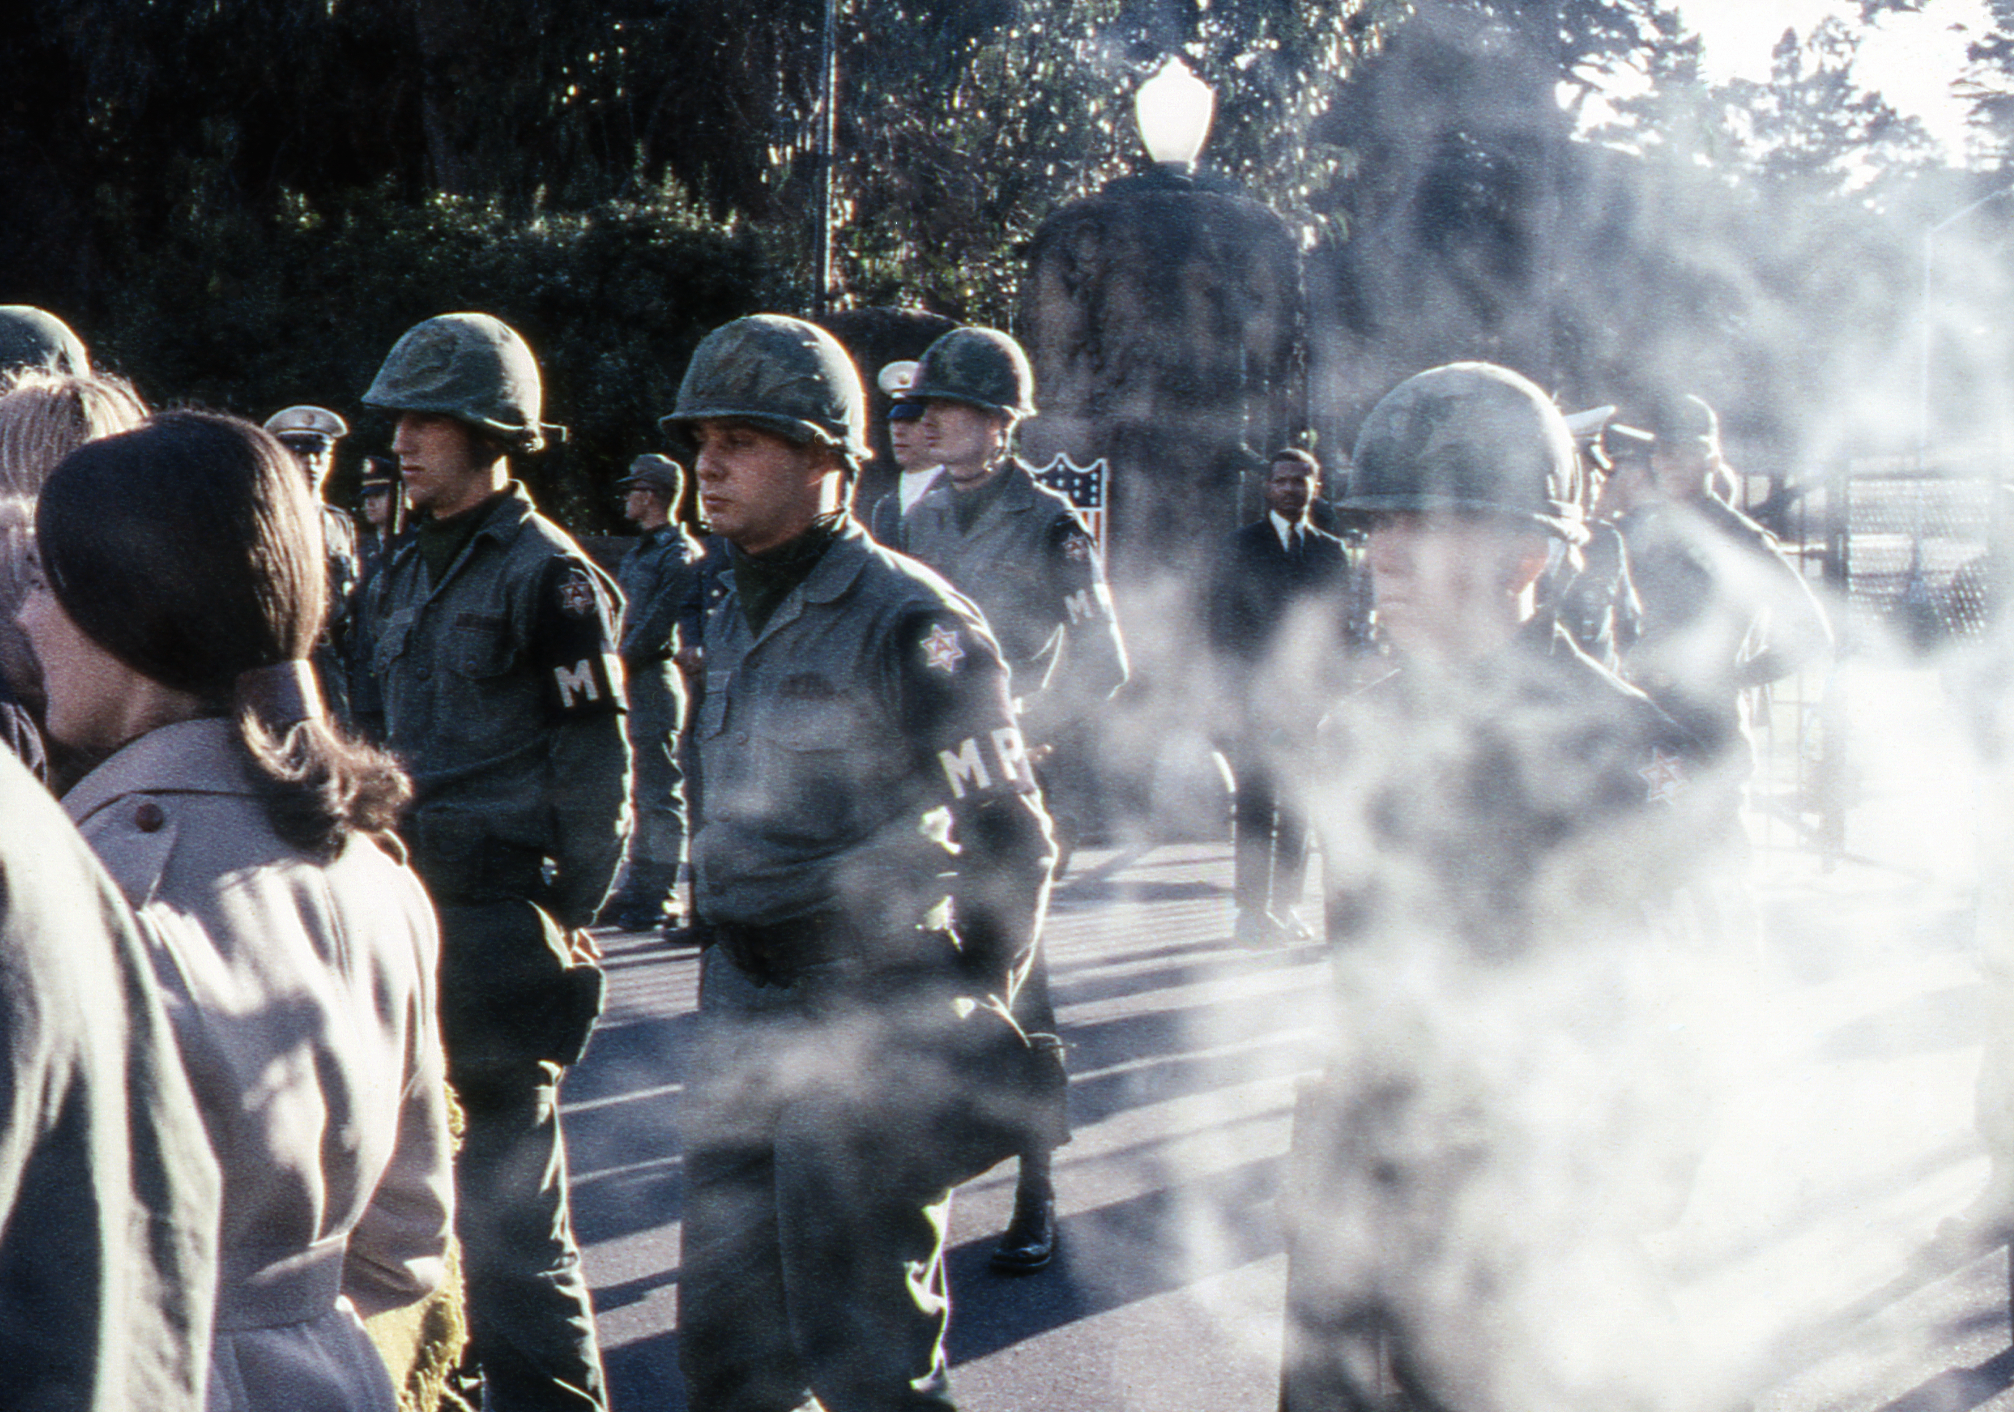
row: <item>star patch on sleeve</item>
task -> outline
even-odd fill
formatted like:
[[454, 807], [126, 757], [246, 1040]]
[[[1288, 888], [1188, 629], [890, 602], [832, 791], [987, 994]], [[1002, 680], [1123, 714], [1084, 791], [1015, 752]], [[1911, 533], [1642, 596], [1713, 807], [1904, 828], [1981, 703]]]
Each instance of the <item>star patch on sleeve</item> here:
[[1647, 784], [1646, 803], [1667, 802], [1673, 799], [1686, 787], [1687, 781], [1680, 758], [1653, 747], [1649, 764], [1636, 771]]
[[958, 664], [967, 656], [958, 631], [940, 623], [921, 643], [928, 668], [944, 671], [947, 675], [955, 673]]
[[558, 600], [561, 610], [570, 617], [587, 618], [596, 611], [596, 599], [592, 582], [586, 570], [576, 566], [570, 569], [558, 586]]

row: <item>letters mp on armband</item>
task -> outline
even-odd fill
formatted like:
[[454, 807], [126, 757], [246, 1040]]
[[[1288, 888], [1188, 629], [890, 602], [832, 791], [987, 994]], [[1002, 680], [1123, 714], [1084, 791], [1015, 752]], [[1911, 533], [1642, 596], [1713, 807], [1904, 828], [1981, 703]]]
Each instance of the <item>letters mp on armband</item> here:
[[584, 657], [571, 666], [556, 665], [553, 670], [558, 689], [561, 708], [567, 710], [605, 700], [602, 680], [612, 678], [604, 663], [604, 671], [598, 675], [596, 668], [596, 658]]
[[971, 790], [989, 790], [994, 787], [996, 775], [1001, 784], [1022, 788], [1032, 780], [1025, 749], [1018, 728], [1009, 726], [993, 730], [986, 739], [996, 770], [989, 771], [981, 737], [967, 737], [953, 750], [939, 750], [938, 757], [955, 799], [964, 799]]

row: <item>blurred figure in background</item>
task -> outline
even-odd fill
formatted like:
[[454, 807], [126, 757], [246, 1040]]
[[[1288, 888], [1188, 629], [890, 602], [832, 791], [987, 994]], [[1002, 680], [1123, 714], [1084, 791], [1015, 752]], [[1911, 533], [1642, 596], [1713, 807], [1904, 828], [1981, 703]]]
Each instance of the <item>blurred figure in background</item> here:
[[918, 366], [914, 360], [902, 360], [884, 365], [877, 379], [882, 390], [892, 399], [887, 418], [890, 444], [900, 476], [897, 486], [873, 505], [866, 524], [878, 542], [899, 548], [902, 521], [940, 475], [941, 465], [926, 444], [921, 423], [925, 404], [907, 395], [914, 382]]
[[364, 593], [365, 586], [387, 556], [404, 529], [404, 499], [395, 461], [384, 455], [368, 455], [363, 458], [359, 495], [363, 526], [357, 537], [360, 571], [359, 598]]
[[625, 553], [615, 573], [625, 599], [619, 642], [629, 708], [625, 720], [632, 762], [631, 806], [633, 818], [625, 881], [603, 910], [609, 920], [629, 932], [681, 928], [677, 890], [687, 839], [687, 805], [681, 761], [681, 738], [687, 719], [687, 696], [677, 656], [683, 646], [679, 622], [699, 571], [700, 544], [671, 518], [684, 491], [684, 472], [678, 462], [659, 454], [646, 454], [632, 462], [629, 475], [616, 485], [624, 494], [624, 515], [639, 527], [640, 537]]
[[287, 1407], [312, 1412], [394, 1412], [396, 1391], [359, 1318], [423, 1298], [443, 1280], [451, 1216], [450, 1145], [433, 991], [437, 941], [428, 901], [389, 835], [409, 788], [391, 759], [331, 728], [306, 659], [323, 620], [326, 579], [315, 505], [288, 454], [258, 429], [232, 418], [180, 411], [76, 451], [52, 473], [36, 509], [44, 576], [21, 612], [47, 680], [49, 733], [102, 762], [64, 795], [63, 804], [149, 928], [184, 1061], [223, 1176], [221, 1266], [207, 1405], [211, 1412]]
[[[1298, 911], [1309, 850], [1306, 823], [1283, 799], [1266, 761], [1277, 752], [1272, 735], [1313, 721], [1289, 707], [1282, 719], [1276, 679], [1316, 679], [1334, 652], [1351, 649], [1353, 626], [1367, 627], [1351, 609], [1357, 594], [1354, 570], [1342, 540], [1313, 526], [1308, 512], [1323, 483], [1320, 463], [1306, 450], [1286, 448], [1274, 453], [1263, 489], [1267, 516], [1234, 532], [1224, 543], [1211, 583], [1208, 620], [1211, 644], [1231, 680], [1227, 687], [1234, 696], [1227, 753], [1234, 778], [1233, 809], [1235, 940], [1243, 946], [1259, 947], [1312, 939], [1314, 932]], [[1312, 637], [1294, 619], [1310, 603], [1320, 615]], [[1275, 650], [1285, 647], [1294, 661], [1274, 661]]]
[[286, 408], [269, 418], [263, 427], [291, 452], [306, 478], [320, 516], [329, 577], [328, 616], [312, 660], [322, 688], [338, 719], [350, 727], [356, 719], [348, 695], [348, 643], [356, 608], [355, 598], [362, 576], [355, 523], [344, 511], [323, 501], [322, 496], [334, 463], [335, 447], [348, 433], [348, 425], [336, 413], [317, 406], [299, 405]]
[[1622, 656], [1622, 675], [1645, 692], [1713, 754], [1738, 751], [1753, 768], [1745, 694], [1826, 659], [1833, 643], [1827, 618], [1800, 571], [1790, 563], [1773, 535], [1729, 505], [1715, 489], [1732, 481], [1721, 457], [1718, 416], [1701, 398], [1687, 395], [1664, 404], [1655, 417], [1647, 478], [1631, 493], [1629, 506], [1616, 523], [1627, 547], [1630, 573], [1641, 607], [1640, 627]]
[[1535, 594], [1553, 549], [1583, 539], [1573, 443], [1558, 410], [1528, 379], [1490, 364], [1437, 367], [1399, 384], [1364, 421], [1346, 510], [1372, 516], [1368, 556], [1386, 668], [1334, 706], [1313, 750], [1283, 761], [1322, 840], [1335, 985], [1334, 1052], [1297, 1104], [1288, 1188], [1288, 1322], [1282, 1396], [1284, 1412], [1401, 1408], [1494, 1412], [1586, 1412], [1683, 1407], [1696, 1395], [1681, 1336], [1639, 1239], [1675, 1219], [1701, 1143], [1703, 1057], [1686, 1049], [1691, 957], [1668, 900], [1732, 818], [1732, 792], [1696, 771], [1701, 755], [1685, 731], [1579, 650]]

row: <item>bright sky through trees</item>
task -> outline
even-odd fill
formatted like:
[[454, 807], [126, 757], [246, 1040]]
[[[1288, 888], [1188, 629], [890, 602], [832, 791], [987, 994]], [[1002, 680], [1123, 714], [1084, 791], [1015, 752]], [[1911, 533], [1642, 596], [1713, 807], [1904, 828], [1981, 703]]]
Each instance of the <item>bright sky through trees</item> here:
[[[1900, 112], [1917, 117], [1955, 156], [1964, 153], [1964, 106], [1949, 90], [1964, 65], [1965, 45], [1988, 27], [1984, 0], [1930, 0], [1915, 13], [1886, 15], [1863, 42], [1857, 69], [1862, 83], [1881, 92]], [[1804, 36], [1825, 17], [1834, 13], [1857, 25], [1858, 5], [1850, 0], [1679, 0], [1676, 5], [1687, 24], [1699, 31], [1705, 42], [1705, 66], [1709, 77], [1767, 80], [1772, 48], [1789, 26]]]

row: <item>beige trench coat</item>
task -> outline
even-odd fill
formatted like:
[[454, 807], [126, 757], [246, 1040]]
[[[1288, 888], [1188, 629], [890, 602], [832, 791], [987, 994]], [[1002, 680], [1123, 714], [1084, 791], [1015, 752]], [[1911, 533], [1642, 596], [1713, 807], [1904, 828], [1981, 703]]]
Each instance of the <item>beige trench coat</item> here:
[[229, 721], [203, 718], [158, 729], [125, 746], [66, 795], [64, 804], [146, 926], [188, 1072], [224, 1177], [217, 1314], [208, 1402], [210, 1412], [286, 1407], [294, 1412], [348, 1412], [397, 1406], [389, 1379], [357, 1318], [421, 1298], [442, 1280], [453, 1193], [442, 1062], [432, 1001], [437, 942], [430, 906], [415, 877], [365, 838], [353, 838], [333, 862], [317, 862], [274, 834]]

